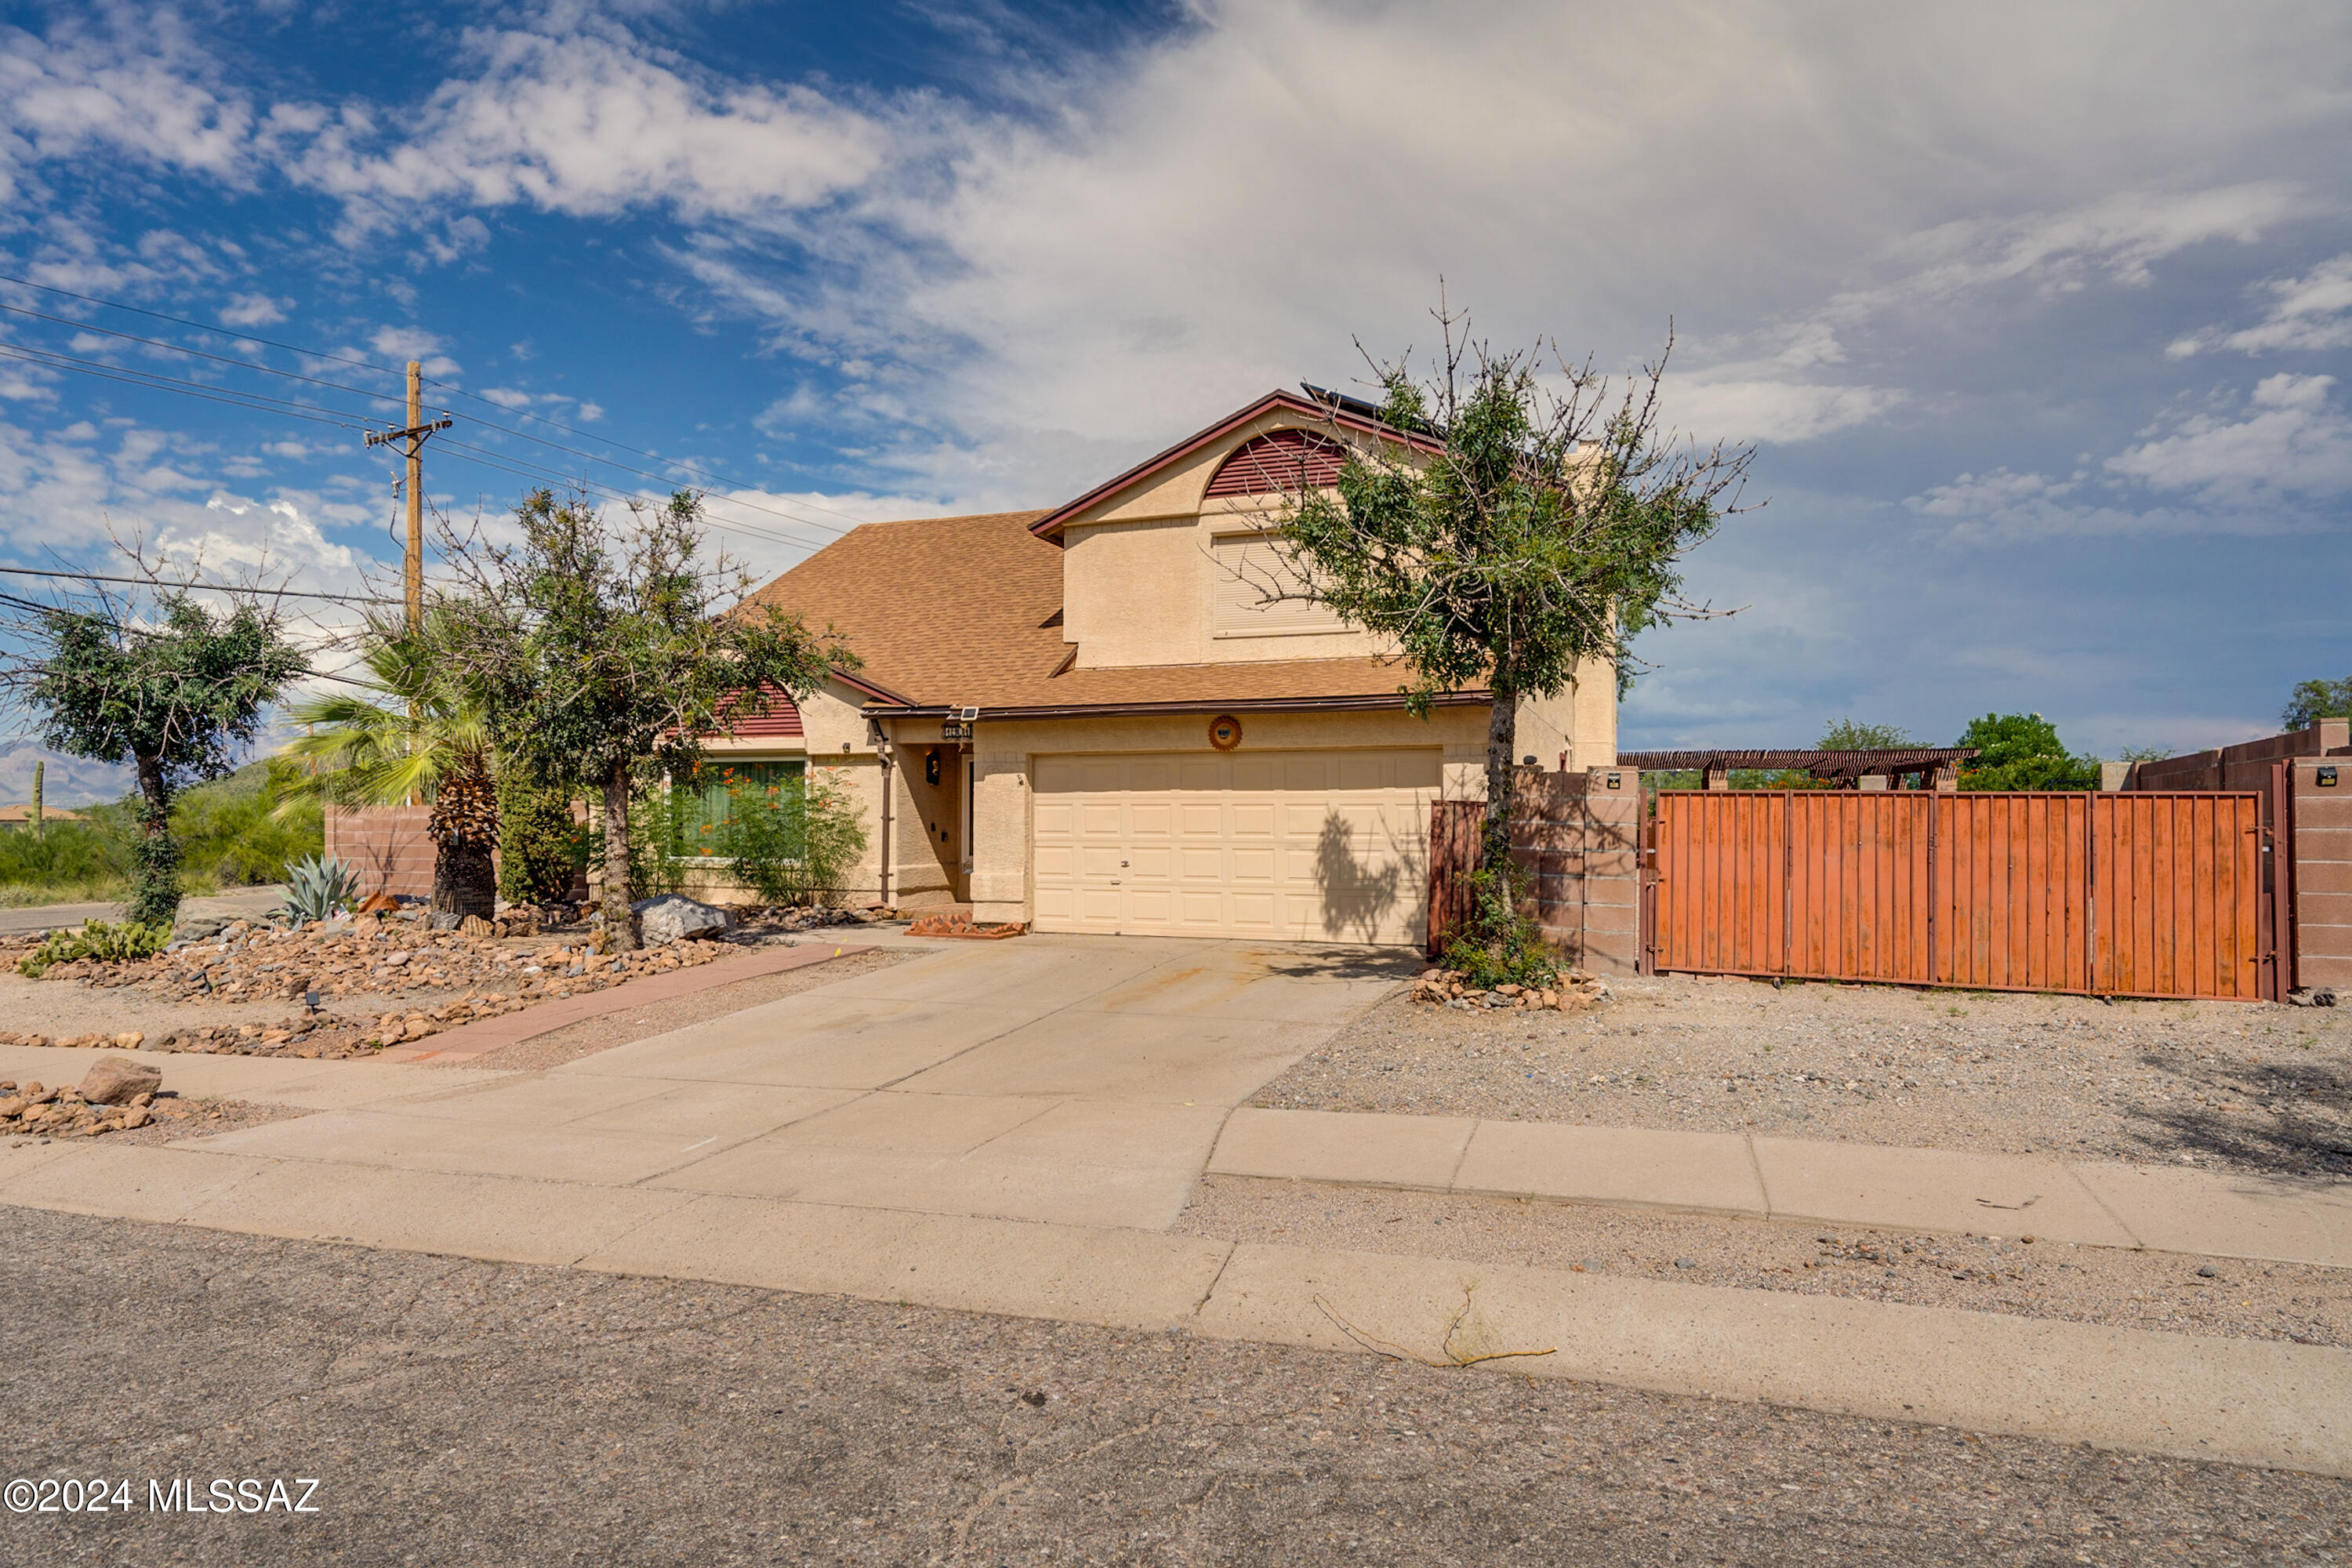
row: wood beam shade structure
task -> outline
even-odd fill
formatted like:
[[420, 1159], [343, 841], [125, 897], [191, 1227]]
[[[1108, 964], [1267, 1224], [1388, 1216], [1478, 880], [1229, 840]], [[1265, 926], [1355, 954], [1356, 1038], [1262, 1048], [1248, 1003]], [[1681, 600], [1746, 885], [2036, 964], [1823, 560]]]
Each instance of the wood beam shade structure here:
[[423, 510], [422, 500], [423, 451], [425, 439], [437, 431], [449, 428], [454, 421], [446, 414], [430, 423], [423, 419], [420, 362], [411, 361], [406, 363], [406, 428], [366, 434], [366, 446], [404, 444], [405, 465], [406, 531], [404, 581], [406, 626], [413, 632], [421, 624], [423, 608]]

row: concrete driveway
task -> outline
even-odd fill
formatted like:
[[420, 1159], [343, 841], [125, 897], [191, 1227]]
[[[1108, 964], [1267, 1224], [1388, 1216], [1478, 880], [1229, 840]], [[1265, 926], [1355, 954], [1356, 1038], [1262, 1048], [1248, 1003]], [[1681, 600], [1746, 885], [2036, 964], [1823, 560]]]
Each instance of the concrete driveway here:
[[237, 1153], [964, 1215], [1162, 1230], [1180, 1214], [1231, 1110], [1412, 971], [1412, 954], [1223, 942], [1094, 937], [1028, 937], [1013, 942], [957, 945], [905, 964], [620, 1047], [548, 1073], [467, 1083], [364, 1109], [329, 1112], [207, 1140], [207, 1148]]

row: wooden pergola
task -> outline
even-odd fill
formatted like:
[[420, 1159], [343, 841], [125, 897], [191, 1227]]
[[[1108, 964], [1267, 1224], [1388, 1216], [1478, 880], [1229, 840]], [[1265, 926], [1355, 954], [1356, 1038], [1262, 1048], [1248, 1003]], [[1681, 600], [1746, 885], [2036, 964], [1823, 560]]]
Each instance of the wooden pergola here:
[[1795, 750], [1697, 750], [1620, 752], [1619, 765], [1644, 772], [1698, 772], [1706, 790], [1728, 790], [1733, 770], [1801, 772], [1842, 789], [1900, 789], [1906, 777], [1917, 777], [1919, 789], [1956, 790], [1959, 765], [1979, 754], [1974, 747], [1909, 747], [1853, 751]]

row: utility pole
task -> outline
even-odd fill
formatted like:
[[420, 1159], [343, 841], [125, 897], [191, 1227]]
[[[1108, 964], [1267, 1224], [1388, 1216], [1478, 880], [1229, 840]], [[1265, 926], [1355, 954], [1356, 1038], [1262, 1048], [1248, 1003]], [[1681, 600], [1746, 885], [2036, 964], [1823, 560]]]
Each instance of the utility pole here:
[[406, 541], [404, 577], [406, 626], [413, 633], [420, 626], [423, 611], [423, 513], [422, 492], [424, 443], [432, 433], [450, 427], [453, 420], [446, 415], [427, 424], [423, 417], [421, 396], [421, 363], [413, 360], [406, 364], [406, 428], [379, 433], [370, 431], [365, 437], [367, 447], [405, 442]]

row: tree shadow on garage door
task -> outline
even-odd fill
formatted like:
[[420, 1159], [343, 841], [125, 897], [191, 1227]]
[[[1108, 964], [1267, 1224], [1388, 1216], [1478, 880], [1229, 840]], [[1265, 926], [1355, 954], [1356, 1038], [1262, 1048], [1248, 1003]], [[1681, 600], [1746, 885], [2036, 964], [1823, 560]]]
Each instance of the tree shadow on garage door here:
[[1328, 811], [1318, 831], [1315, 876], [1320, 900], [1322, 933], [1331, 941], [1344, 942], [1390, 942], [1391, 952], [1404, 950], [1394, 942], [1400, 929], [1412, 940], [1420, 925], [1407, 901], [1419, 901], [1424, 885], [1425, 852], [1417, 841], [1400, 842], [1387, 824], [1381, 828], [1388, 839], [1386, 852], [1370, 860], [1358, 857], [1353, 828], [1337, 810]]

